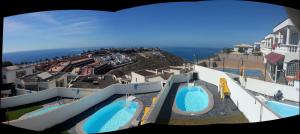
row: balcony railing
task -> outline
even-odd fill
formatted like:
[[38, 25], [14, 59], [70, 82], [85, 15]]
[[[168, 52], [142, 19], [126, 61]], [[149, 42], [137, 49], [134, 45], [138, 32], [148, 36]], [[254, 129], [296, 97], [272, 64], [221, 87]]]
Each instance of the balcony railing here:
[[274, 44], [275, 47], [273, 47], [274, 49], [274, 51], [284, 52], [293, 53], [299, 53], [300, 51], [300, 45], [285, 44], [281, 44], [277, 45]]

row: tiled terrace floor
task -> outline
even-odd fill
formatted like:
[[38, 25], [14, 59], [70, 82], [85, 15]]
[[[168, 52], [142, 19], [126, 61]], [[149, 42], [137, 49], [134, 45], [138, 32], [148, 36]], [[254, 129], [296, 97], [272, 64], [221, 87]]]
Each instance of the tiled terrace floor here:
[[203, 87], [207, 89], [212, 93], [214, 101], [214, 105], [212, 109], [208, 112], [200, 115], [184, 115], [173, 112], [172, 109], [173, 105], [175, 105], [174, 101], [178, 88], [180, 84], [173, 84], [167, 97], [157, 118], [156, 123], [162, 124], [177, 125], [196, 125], [207, 124], [228, 123], [244, 123], [248, 122], [248, 121], [244, 115], [239, 111], [237, 107], [232, 101], [230, 98], [226, 98], [223, 102], [220, 98], [218, 91], [217, 86], [201, 81], [196, 81], [197, 86], [199, 84]]
[[[51, 128], [47, 130], [44, 131], [53, 133], [59, 133], [63, 131], [67, 131], [69, 133], [76, 134], [75, 129], [76, 124], [92, 115], [94, 113], [98, 110], [116, 100], [117, 99], [126, 96], [117, 94], [110, 97], [102, 102], [99, 103], [85, 111], [66, 121]], [[160, 92], [151, 92], [151, 93], [133, 94], [136, 98], [142, 102], [143, 102], [143, 106], [142, 111], [138, 117], [139, 120], [142, 116], [144, 111], [144, 107], [146, 106], [150, 106], [152, 102], [152, 98], [156, 96]]]

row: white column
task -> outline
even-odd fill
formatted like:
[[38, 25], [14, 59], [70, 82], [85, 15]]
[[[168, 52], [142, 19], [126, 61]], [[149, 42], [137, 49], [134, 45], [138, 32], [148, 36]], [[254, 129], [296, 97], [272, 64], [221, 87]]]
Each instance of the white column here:
[[269, 75], [271, 78], [272, 79], [273, 79], [272, 74], [272, 64], [269, 64], [269, 69], [270, 67], [269, 71]]
[[281, 32], [279, 32], [278, 35], [278, 44], [282, 43]]
[[277, 45], [280, 41], [279, 32], [277, 35], [276, 33], [277, 43], [276, 41]]
[[292, 47], [292, 52], [295, 52], [295, 47]]
[[286, 72], [287, 68], [287, 62], [284, 62], [283, 66], [283, 70], [285, 70]]
[[286, 44], [287, 44], [291, 43], [289, 42], [290, 38], [290, 29], [291, 28], [287, 27], [286, 36]]
[[277, 83], [277, 66], [276, 64], [275, 71], [275, 83]]

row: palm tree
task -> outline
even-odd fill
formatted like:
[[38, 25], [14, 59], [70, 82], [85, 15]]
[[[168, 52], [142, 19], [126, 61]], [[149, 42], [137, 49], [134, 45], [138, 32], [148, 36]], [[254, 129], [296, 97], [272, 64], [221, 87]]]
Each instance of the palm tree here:
[[2, 66], [2, 67], [11, 66], [14, 64], [10, 61], [3, 61]]

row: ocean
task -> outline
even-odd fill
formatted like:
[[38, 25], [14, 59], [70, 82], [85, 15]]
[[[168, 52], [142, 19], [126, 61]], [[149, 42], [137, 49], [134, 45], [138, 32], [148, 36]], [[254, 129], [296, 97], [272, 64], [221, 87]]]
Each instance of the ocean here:
[[[83, 51], [99, 49], [101, 47], [89, 47], [87, 48], [69, 48], [53, 49], [43, 50], [25, 51], [17, 52], [3, 53], [2, 57], [4, 62], [5, 61], [10, 61], [16, 64], [23, 62], [33, 62], [48, 58], [49, 59], [53, 58], [57, 56], [58, 57], [64, 56], [75, 55], [82, 53]], [[222, 49], [218, 48], [210, 48], [190, 47], [162, 47], [160, 49], [168, 52], [172, 54], [180, 57], [188, 61], [193, 61], [194, 56], [198, 55], [199, 60], [200, 59], [204, 59], [217, 53]]]
[[81, 53], [84, 51], [97, 49], [95, 48], [62, 48], [58, 49], [53, 49], [41, 50], [25, 51], [15, 52], [3, 53], [2, 56], [2, 60], [5, 61], [10, 61], [16, 64], [23, 62], [33, 62], [41, 60], [48, 58], [49, 59], [56, 57], [67, 56], [76, 55]]
[[162, 47], [164, 48], [160, 48], [160, 49], [168, 52], [172, 54], [180, 57], [187, 61], [193, 62], [193, 59], [196, 59], [197, 55], [199, 60], [203, 59], [207, 59], [210, 56], [212, 56], [216, 54], [222, 50], [221, 48], [211, 48], [193, 47]]

